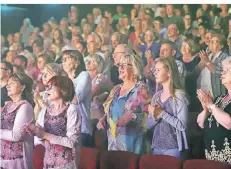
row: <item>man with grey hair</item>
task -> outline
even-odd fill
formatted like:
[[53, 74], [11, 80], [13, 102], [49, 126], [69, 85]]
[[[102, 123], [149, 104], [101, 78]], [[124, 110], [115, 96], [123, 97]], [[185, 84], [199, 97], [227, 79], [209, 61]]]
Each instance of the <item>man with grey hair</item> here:
[[[104, 60], [105, 64], [104, 64], [104, 68], [102, 74], [106, 75], [109, 79], [111, 78], [110, 71], [110, 67], [108, 66], [111, 66], [106, 64], [107, 62], [108, 64], [108, 58], [106, 58], [102, 52], [100, 50], [102, 41], [99, 35], [93, 32], [88, 36], [87, 41], [87, 51], [89, 55], [92, 54], [97, 54], [101, 56]], [[84, 58], [85, 65], [88, 62], [88, 56]]]

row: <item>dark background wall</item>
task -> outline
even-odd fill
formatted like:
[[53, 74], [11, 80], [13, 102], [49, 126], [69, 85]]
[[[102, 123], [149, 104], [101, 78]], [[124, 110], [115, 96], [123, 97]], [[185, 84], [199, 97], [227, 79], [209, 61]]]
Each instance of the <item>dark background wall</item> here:
[[[54, 16], [58, 21], [63, 17], [67, 17], [68, 13], [69, 10], [72, 5], [70, 4], [21, 4], [23, 5], [17, 4], [13, 4], [9, 5], [1, 5], [1, 33], [5, 36], [10, 33], [13, 33], [19, 31], [22, 24], [24, 18], [29, 17], [31, 20], [33, 25], [37, 27], [41, 27], [43, 23], [44, 23], [52, 16]], [[79, 7], [78, 8], [79, 14], [79, 18], [81, 18], [85, 17], [88, 13], [92, 13], [92, 9], [95, 7], [100, 7], [102, 11], [105, 9], [110, 9], [114, 14], [116, 11], [116, 5], [119, 5], [117, 4], [81, 4], [75, 5], [77, 4], [73, 5]], [[130, 14], [130, 10], [132, 9], [133, 5], [129, 4], [123, 4], [122, 6], [124, 7], [125, 13]], [[191, 9], [195, 9], [194, 8], [199, 5], [190, 5]]]

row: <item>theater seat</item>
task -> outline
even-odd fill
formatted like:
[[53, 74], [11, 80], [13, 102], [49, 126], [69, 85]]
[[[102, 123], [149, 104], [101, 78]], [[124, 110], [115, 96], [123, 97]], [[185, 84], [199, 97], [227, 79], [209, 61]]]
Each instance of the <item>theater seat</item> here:
[[80, 154], [79, 169], [98, 169], [99, 167], [99, 150], [94, 148], [90, 148], [82, 147], [80, 150]]
[[135, 154], [130, 152], [120, 151], [104, 151], [106, 152], [102, 152], [100, 158], [100, 169], [138, 169], [139, 156]]
[[181, 169], [183, 164], [183, 162], [182, 160], [171, 156], [165, 155], [143, 155], [140, 160], [139, 165], [139, 169]]
[[231, 165], [225, 164], [220, 162], [209, 160], [187, 160], [184, 162], [183, 169], [231, 169]]
[[34, 148], [34, 152], [33, 153], [34, 157], [32, 158], [34, 158], [33, 162], [34, 166], [34, 169], [43, 169], [43, 163], [45, 151], [45, 147], [43, 145], [39, 144], [40, 145], [36, 145]]

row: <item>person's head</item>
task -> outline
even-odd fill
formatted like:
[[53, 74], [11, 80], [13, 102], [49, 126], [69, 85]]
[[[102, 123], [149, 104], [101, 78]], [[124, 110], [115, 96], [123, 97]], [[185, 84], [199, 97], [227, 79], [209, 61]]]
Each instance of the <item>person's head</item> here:
[[75, 25], [72, 29], [72, 36], [77, 36], [75, 35], [81, 34], [81, 32], [80, 27], [76, 26]]
[[208, 9], [209, 5], [210, 4], [201, 4], [202, 9], [205, 11]]
[[161, 17], [165, 17], [166, 15], [166, 8], [162, 7], [160, 11], [160, 15]]
[[96, 17], [102, 14], [101, 13], [101, 12], [100, 8], [94, 8], [93, 11], [93, 15]]
[[24, 68], [21, 66], [14, 64], [13, 67], [13, 73], [25, 73]]
[[56, 102], [62, 100], [64, 102], [71, 102], [73, 100], [75, 93], [74, 86], [72, 80], [66, 76], [53, 76], [49, 81], [46, 93], [48, 96], [47, 98], [49, 102]]
[[87, 16], [87, 20], [89, 24], [94, 24], [94, 17], [92, 13], [89, 13]]
[[48, 22], [53, 30], [57, 28], [58, 27], [57, 22], [57, 20], [53, 17], [51, 17], [48, 21]]
[[145, 19], [145, 11], [144, 10], [140, 10], [138, 13], [138, 19], [142, 20], [141, 21]]
[[46, 53], [45, 54], [49, 55], [52, 61], [51, 60], [52, 63], [55, 62], [56, 57], [56, 53], [52, 50], [48, 50], [44, 52]]
[[13, 50], [9, 50], [6, 57], [6, 61], [10, 63], [13, 63], [14, 61], [15, 55], [16, 57], [16, 52]]
[[87, 35], [89, 35], [92, 31], [92, 26], [91, 28], [90, 24], [86, 23], [85, 25], [84, 23], [83, 29], [83, 33]]
[[116, 32], [112, 34], [111, 37], [112, 44], [113, 48], [116, 48], [120, 43], [121, 38], [121, 34], [118, 32]]
[[163, 25], [164, 22], [162, 17], [158, 16], [154, 18], [153, 24], [155, 29], [160, 30], [162, 29]]
[[166, 4], [166, 12], [167, 16], [172, 16], [174, 13], [174, 6], [172, 4], [168, 4], [167, 6]]
[[116, 8], [117, 14], [119, 14], [123, 13], [123, 9], [121, 5], [120, 7], [119, 4]]
[[42, 54], [38, 56], [37, 65], [38, 68], [41, 72], [43, 70], [46, 65], [47, 64], [52, 62], [52, 58], [47, 54]]
[[36, 66], [37, 62], [37, 58], [35, 54], [33, 53], [26, 53], [25, 56], [27, 59], [27, 68], [36, 67], [37, 65]]
[[144, 38], [146, 43], [148, 43], [152, 42], [155, 38], [154, 32], [150, 30], [147, 30], [145, 33], [145, 34]]
[[103, 53], [106, 58], [110, 58], [112, 53], [111, 50], [110, 46], [108, 45], [103, 45], [101, 48], [102, 53]]
[[220, 7], [222, 11], [227, 11], [228, 7], [227, 4], [220, 4]]
[[134, 23], [134, 27], [135, 31], [141, 31], [142, 29], [142, 21], [139, 19], [135, 19]]
[[82, 54], [85, 52], [86, 48], [86, 44], [83, 42], [78, 42], [80, 43], [76, 43], [75, 48]]
[[98, 73], [102, 73], [104, 65], [104, 60], [100, 55], [94, 54], [90, 54], [86, 64], [86, 68], [88, 72], [96, 71]]
[[222, 50], [226, 42], [226, 41], [225, 37], [221, 34], [213, 34], [210, 41], [209, 48], [212, 53], [215, 54]]
[[176, 16], [182, 16], [182, 9], [180, 7], [176, 7], [178, 8], [175, 8], [174, 12]]
[[95, 33], [92, 33], [88, 36], [87, 41], [87, 50], [89, 54], [91, 54], [95, 53], [99, 50], [101, 46], [101, 42], [102, 42], [100, 37], [99, 35]]
[[66, 73], [67, 73], [71, 72], [75, 70], [75, 76], [77, 77], [82, 71], [86, 70], [85, 65], [82, 54], [79, 51], [75, 50], [65, 50], [67, 51], [63, 51], [62, 63], [63, 69]]
[[30, 18], [25, 18], [23, 21], [23, 26], [26, 26], [27, 27], [31, 25], [31, 23]]
[[181, 52], [184, 57], [184, 55], [191, 56], [192, 56], [196, 54], [199, 50], [199, 48], [197, 44], [191, 39], [186, 39], [184, 40], [183, 41], [181, 47]]
[[28, 60], [25, 56], [21, 55], [17, 55], [14, 60], [14, 64], [15, 64], [24, 68], [25, 69], [26, 69]]
[[180, 79], [180, 77], [177, 65], [174, 58], [170, 57], [166, 58], [162, 58], [158, 59], [158, 60], [155, 66], [155, 70], [154, 73], [157, 84], [165, 85], [169, 86], [170, 91], [172, 96], [176, 96], [175, 95], [176, 90], [183, 90], [183, 87], [182, 82]]
[[14, 73], [10, 75], [6, 88], [7, 88], [8, 96], [12, 99], [20, 97], [24, 100], [26, 100], [33, 105], [32, 92], [33, 81], [29, 76], [24, 73]]
[[188, 26], [189, 25], [191, 25], [192, 19], [191, 20], [191, 16], [188, 12], [188, 14], [185, 14], [184, 19], [184, 24]]
[[54, 31], [53, 38], [53, 42], [60, 41], [61, 44], [63, 41], [63, 35], [61, 30], [56, 28]]
[[160, 58], [166, 58], [175, 56], [176, 52], [176, 50], [173, 43], [171, 42], [166, 42], [162, 43], [160, 50]]
[[132, 54], [128, 54], [123, 55], [120, 60], [118, 66], [119, 74], [119, 78], [123, 81], [132, 80], [136, 82], [142, 80], [143, 76], [143, 66], [141, 58], [139, 56]]
[[123, 22], [124, 26], [128, 26], [130, 24], [130, 20], [128, 16], [124, 16], [123, 18]]
[[40, 28], [38, 27], [34, 27], [33, 32], [34, 35], [37, 36], [38, 36], [40, 32]]
[[196, 18], [202, 17], [204, 14], [204, 10], [202, 8], [198, 8], [196, 12]]
[[60, 65], [55, 63], [47, 63], [42, 72], [42, 81], [45, 86], [47, 86], [50, 79], [55, 76], [59, 76], [64, 75], [64, 73]]
[[222, 84], [227, 88], [225, 89], [229, 89], [227, 90], [231, 89], [231, 57], [227, 57], [222, 63], [222, 66], [221, 79]]
[[12, 64], [6, 61], [1, 60], [0, 63], [0, 69], [1, 67], [0, 75], [0, 79], [1, 81], [4, 80], [8, 79], [9, 77], [13, 72], [13, 68]]
[[114, 63], [116, 65], [118, 65], [122, 56], [126, 54], [132, 53], [132, 51], [129, 47], [128, 45], [124, 44], [119, 44], [115, 49], [112, 55], [113, 55]]
[[175, 37], [179, 35], [179, 30], [176, 24], [170, 24], [168, 27], [168, 37], [170, 38]]
[[14, 35], [14, 42], [18, 42], [21, 43], [22, 39], [22, 34], [20, 32], [16, 32]]
[[62, 18], [60, 21], [60, 29], [63, 30], [67, 30], [68, 28], [68, 24], [69, 26], [68, 21], [68, 19], [66, 18]]
[[56, 55], [60, 56], [61, 54], [61, 48], [58, 44], [54, 43], [51, 44], [51, 49]]
[[145, 19], [141, 21], [143, 22], [141, 23], [142, 25], [142, 32], [144, 32], [150, 28], [150, 24], [149, 20]]
[[205, 24], [201, 23], [202, 24], [199, 24], [198, 28], [199, 34], [200, 36], [204, 36], [208, 30]]
[[42, 52], [43, 50], [43, 46], [40, 42], [35, 40], [32, 45], [33, 51], [33, 53], [38, 54]]
[[78, 13], [78, 10], [76, 6], [71, 6], [71, 12], [76, 13]]
[[189, 5], [188, 4], [184, 4], [183, 7], [184, 12], [185, 14], [190, 12]]
[[13, 44], [13, 49], [18, 55], [22, 50], [23, 48], [22, 43], [16, 42], [14, 43]]
[[7, 39], [9, 45], [12, 45], [14, 42], [14, 38], [13, 34], [8, 34]]
[[45, 23], [43, 25], [43, 32], [47, 34], [49, 34], [50, 33], [52, 29], [50, 25], [51, 24]]
[[210, 42], [212, 35], [212, 31], [207, 31], [205, 35], [205, 44], [208, 46]]
[[76, 46], [77, 43], [80, 43], [84, 41], [82, 36], [80, 35], [79, 35], [72, 36], [72, 40], [71, 38], [72, 42], [72, 45], [75, 46]]

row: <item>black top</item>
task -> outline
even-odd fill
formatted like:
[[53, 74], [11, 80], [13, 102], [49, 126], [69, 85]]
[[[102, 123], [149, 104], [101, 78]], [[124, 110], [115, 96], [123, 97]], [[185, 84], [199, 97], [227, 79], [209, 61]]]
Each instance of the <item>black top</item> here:
[[[204, 137], [205, 143], [205, 154], [207, 159], [212, 160], [229, 163], [231, 164], [231, 130], [225, 129], [222, 125], [218, 123], [212, 114], [208, 116], [209, 117], [205, 120], [204, 127], [205, 133]], [[215, 99], [215, 104], [218, 106], [231, 116], [231, 100], [229, 100], [225, 102], [222, 100], [224, 99], [226, 95], [222, 95]]]
[[1, 107], [4, 107], [6, 101], [12, 100], [8, 97], [7, 92], [6, 86], [5, 86], [1, 88]]
[[199, 74], [196, 72], [195, 67], [199, 64], [200, 60], [200, 58], [199, 57], [195, 57], [192, 61], [187, 63], [182, 60], [180, 60], [184, 63], [187, 73], [185, 79], [185, 89], [187, 93], [190, 98], [190, 102], [189, 109], [190, 112], [197, 112], [201, 111], [201, 106], [198, 98], [197, 97], [197, 92], [196, 94], [197, 86], [197, 81]]
[[119, 79], [119, 76], [118, 67], [114, 65], [111, 69], [110, 71], [111, 73], [111, 80], [114, 86], [122, 83], [122, 80]]

